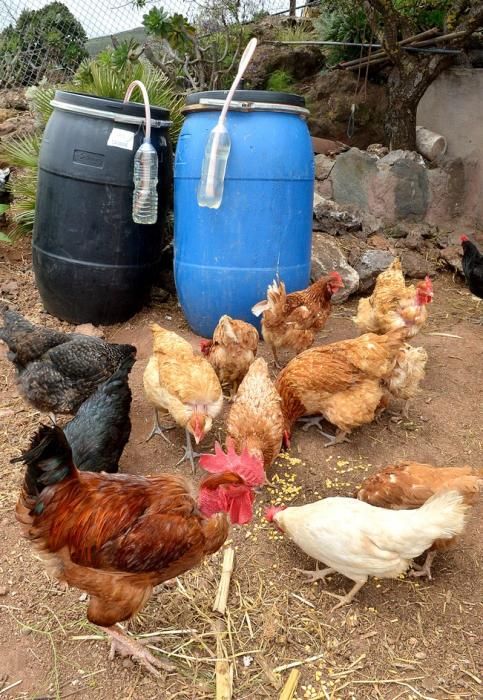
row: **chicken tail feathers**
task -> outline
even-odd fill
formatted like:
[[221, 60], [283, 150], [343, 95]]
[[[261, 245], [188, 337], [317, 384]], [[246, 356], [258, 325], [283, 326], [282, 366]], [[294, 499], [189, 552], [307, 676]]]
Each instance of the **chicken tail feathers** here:
[[435, 528], [434, 539], [449, 539], [461, 533], [464, 528], [469, 508], [464, 502], [464, 496], [455, 490], [438, 492], [429, 499], [418, 510], [425, 528], [429, 526]]
[[127, 383], [127, 378], [136, 360], [135, 354], [131, 354], [121, 361], [117, 369], [103, 385], [106, 393], [113, 393]]
[[32, 498], [37, 498], [45, 487], [59, 483], [75, 476], [77, 472], [73, 462], [71, 449], [62, 429], [57, 426], [42, 425], [32, 439], [30, 445], [30, 449], [19, 457], [12, 459], [11, 463], [24, 462], [27, 466], [23, 488], [25, 493]]
[[261, 315], [265, 311], [269, 310], [274, 311], [284, 305], [287, 297], [285, 285], [282, 281], [273, 280], [273, 282], [268, 286], [267, 293], [267, 299], [259, 302], [252, 307], [252, 313], [257, 317]]

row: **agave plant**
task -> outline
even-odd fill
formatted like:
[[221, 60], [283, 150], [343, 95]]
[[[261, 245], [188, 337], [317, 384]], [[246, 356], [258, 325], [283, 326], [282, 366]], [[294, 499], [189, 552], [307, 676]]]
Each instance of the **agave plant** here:
[[20, 236], [32, 231], [35, 217], [35, 205], [38, 175], [38, 162], [41, 140], [41, 134], [30, 134], [2, 143], [0, 156], [11, 165], [18, 169], [16, 175], [10, 179], [8, 187], [12, 195], [13, 200], [7, 213], [11, 225], [10, 230], [10, 239], [14, 240]]
[[[145, 85], [151, 105], [162, 107], [169, 110], [171, 119], [173, 123], [170, 132], [172, 142], [175, 143], [179, 134], [183, 119], [182, 111], [183, 99], [175, 91], [168, 78], [162, 73], [144, 62], [127, 60], [116, 69], [116, 60], [110, 62], [93, 60], [83, 62], [74, 77], [73, 84], [73, 89], [99, 96], [119, 99], [123, 99], [129, 85], [134, 80], [139, 80]], [[141, 94], [134, 91], [133, 96]], [[112, 51], [113, 56], [119, 55]]]

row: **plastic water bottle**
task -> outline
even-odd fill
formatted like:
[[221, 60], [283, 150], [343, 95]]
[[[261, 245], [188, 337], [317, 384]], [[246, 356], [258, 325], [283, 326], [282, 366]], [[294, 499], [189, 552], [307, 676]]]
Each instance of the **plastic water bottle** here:
[[197, 199], [199, 206], [207, 207], [216, 209], [220, 206], [223, 196], [224, 183], [226, 168], [231, 146], [231, 140], [228, 132], [223, 124], [217, 124], [211, 132], [206, 146], [202, 169], [201, 177], [198, 190]]
[[157, 186], [158, 178], [158, 156], [156, 151], [149, 139], [145, 139], [137, 151], [134, 158], [134, 188], [132, 214], [134, 222], [140, 224], [153, 224], [157, 222], [158, 206]]

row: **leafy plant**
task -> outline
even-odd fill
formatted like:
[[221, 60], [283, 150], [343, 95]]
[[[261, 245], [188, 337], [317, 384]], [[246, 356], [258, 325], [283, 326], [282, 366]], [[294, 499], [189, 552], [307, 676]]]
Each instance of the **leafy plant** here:
[[72, 74], [87, 54], [85, 47], [87, 37], [82, 26], [66, 6], [60, 2], [53, 2], [38, 10], [24, 10], [20, 15], [15, 25], [9, 25], [0, 35], [0, 85], [31, 85], [39, 82], [42, 77], [53, 70], [62, 74]]
[[279, 27], [275, 33], [274, 39], [278, 41], [309, 41], [316, 38], [313, 30], [302, 24], [298, 24], [293, 26]]
[[266, 86], [268, 90], [279, 92], [284, 92], [288, 90], [292, 85], [294, 81], [290, 73], [282, 69], [278, 69], [273, 72], [268, 78]]
[[35, 217], [35, 205], [38, 176], [38, 163], [41, 141], [41, 134], [32, 134], [1, 143], [1, 157], [18, 170], [9, 180], [8, 188], [13, 198], [8, 214], [12, 228], [10, 240], [14, 240], [19, 237], [32, 231]]
[[[117, 68], [113, 62], [108, 63], [103, 59], [83, 62], [74, 77], [72, 89], [102, 97], [123, 99], [129, 85], [133, 80], [140, 80], [145, 85], [151, 104], [168, 109], [173, 123], [170, 132], [171, 138], [174, 144], [179, 134], [183, 120], [182, 110], [183, 106], [183, 99], [175, 91], [170, 81], [165, 75], [148, 64], [138, 60], [134, 61], [127, 60], [123, 65]], [[142, 99], [136, 88], [133, 94], [134, 100], [137, 95]], [[116, 61], [116, 52], [113, 50], [112, 55]]]

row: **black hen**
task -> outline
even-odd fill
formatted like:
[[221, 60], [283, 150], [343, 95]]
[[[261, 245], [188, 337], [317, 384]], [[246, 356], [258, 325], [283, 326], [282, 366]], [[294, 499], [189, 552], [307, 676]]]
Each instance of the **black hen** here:
[[94, 337], [77, 334], [66, 334], [32, 324], [15, 312], [3, 309], [4, 327], [0, 329], [0, 337], [9, 347], [8, 357], [14, 364], [18, 372], [17, 383], [20, 393], [36, 408], [44, 412], [63, 413], [75, 413], [81, 404], [95, 391], [98, 386], [112, 375], [123, 360], [130, 356], [135, 357], [136, 349], [131, 345], [111, 344]]
[[118, 469], [118, 462], [131, 433], [130, 409], [132, 397], [128, 381], [128, 376], [135, 361], [134, 356], [128, 356], [110, 378], [98, 387], [96, 391], [81, 405], [74, 419], [64, 427], [64, 432], [72, 449], [74, 462], [78, 470], [85, 471], [116, 473]]
[[472, 294], [483, 299], [483, 256], [478, 250], [475, 244], [470, 241], [464, 234], [460, 239], [463, 249], [463, 257], [462, 261], [463, 271], [469, 288]]

